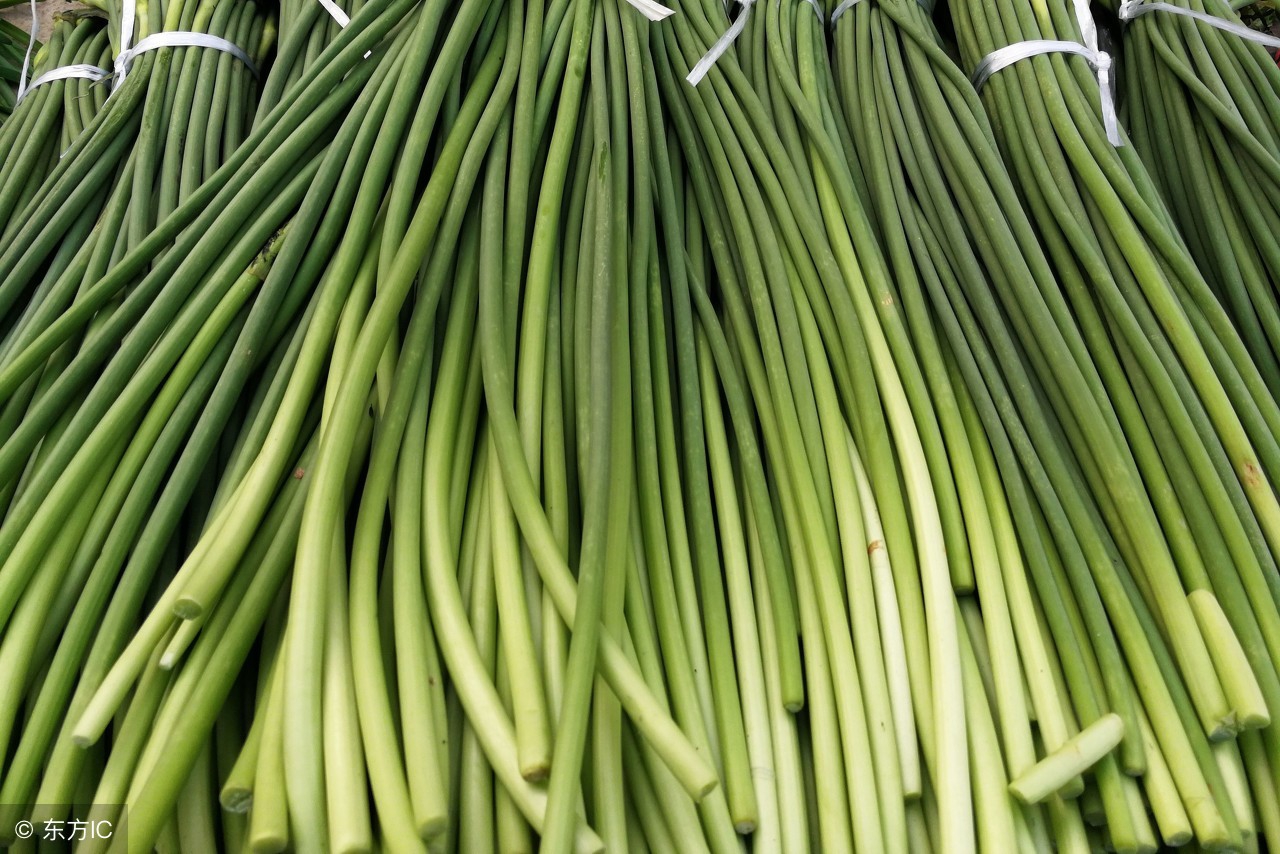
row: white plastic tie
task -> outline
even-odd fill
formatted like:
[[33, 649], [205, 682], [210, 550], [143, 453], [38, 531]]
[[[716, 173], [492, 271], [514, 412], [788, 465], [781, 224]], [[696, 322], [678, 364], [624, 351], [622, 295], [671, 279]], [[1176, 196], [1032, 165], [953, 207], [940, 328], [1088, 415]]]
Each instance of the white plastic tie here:
[[61, 80], [78, 79], [86, 79], [96, 83], [110, 76], [112, 72], [90, 64], [72, 64], [51, 69], [29, 83], [15, 101], [15, 105], [33, 90], [41, 86]]
[[344, 28], [348, 26], [350, 22], [350, 16], [333, 0], [317, 0], [322, 8], [338, 23], [339, 27]]
[[[334, 20], [338, 24], [340, 28], [345, 29], [350, 23], [350, 17], [345, 11], [332, 0], [318, 0], [321, 6]], [[362, 58], [367, 59], [372, 55], [372, 51], [366, 51]]]
[[825, 22], [826, 17], [823, 11], [819, 0], [805, 0], [813, 9], [818, 18], [819, 22]]
[[1073, 0], [1081, 35], [1081, 42], [1042, 39], [1019, 42], [991, 51], [979, 64], [972, 76], [974, 87], [980, 90], [990, 77], [999, 71], [1023, 59], [1047, 53], [1065, 53], [1080, 56], [1086, 60], [1094, 70], [1098, 82], [1102, 120], [1107, 139], [1115, 148], [1124, 145], [1116, 113], [1115, 96], [1111, 72], [1112, 58], [1107, 52], [1099, 50], [1096, 27], [1088, 6], [1088, 0]]
[[30, 87], [27, 83], [33, 60], [37, 42], [38, 14], [36, 0], [30, 0], [30, 19], [31, 25], [27, 50], [25, 54], [18, 83], [15, 104], [20, 101]]
[[114, 61], [115, 80], [113, 91], [122, 85], [128, 70], [128, 65], [130, 52], [136, 20], [136, 0], [124, 0], [121, 13], [121, 30], [119, 52]]
[[1228, 20], [1212, 15], [1158, 0], [1123, 0], [1118, 11], [1119, 20], [1126, 22], [1147, 13], [1159, 11], [1191, 18], [1207, 25], [1241, 38], [1274, 48], [1280, 48], [1280, 38], [1252, 29], [1240, 23]]
[[721, 36], [701, 58], [694, 66], [686, 77], [687, 82], [694, 86], [698, 85], [722, 55], [729, 49], [744, 30], [747, 23], [750, 11], [755, 0], [738, 0], [741, 9], [737, 16]]
[[991, 76], [1021, 60], [1043, 54], [1057, 52], [1078, 55], [1093, 63], [1094, 55], [1086, 46], [1078, 42], [1054, 40], [1028, 40], [1003, 47], [989, 53], [980, 63], [972, 76], [974, 87], [980, 90]]
[[228, 53], [243, 63], [256, 78], [259, 73], [250, 56], [239, 46], [223, 38], [206, 33], [179, 31], [158, 32], [143, 39], [135, 46], [131, 45], [137, 14], [137, 0], [124, 0], [121, 15], [121, 33], [119, 51], [114, 61], [114, 91], [122, 85], [134, 58], [145, 52], [167, 47], [200, 47]]
[[241, 47], [226, 39], [206, 33], [181, 31], [167, 31], [150, 35], [139, 41], [137, 45], [121, 53], [116, 59], [116, 87], [118, 88], [134, 58], [146, 52], [168, 47], [197, 47], [215, 50], [229, 54], [244, 64], [256, 78], [258, 70], [250, 57]]
[[841, 17], [856, 6], [861, 0], [843, 0], [833, 11], [829, 20], [831, 26], [834, 26], [839, 19]]
[[659, 22], [676, 13], [675, 10], [653, 0], [626, 0], [630, 5], [651, 22]]
[[[655, 22], [660, 21], [674, 14], [674, 10], [663, 5], [655, 0], [627, 0], [632, 6], [649, 20]], [[346, 28], [350, 22], [350, 16], [333, 0], [317, 0], [323, 9], [336, 21], [341, 28]]]

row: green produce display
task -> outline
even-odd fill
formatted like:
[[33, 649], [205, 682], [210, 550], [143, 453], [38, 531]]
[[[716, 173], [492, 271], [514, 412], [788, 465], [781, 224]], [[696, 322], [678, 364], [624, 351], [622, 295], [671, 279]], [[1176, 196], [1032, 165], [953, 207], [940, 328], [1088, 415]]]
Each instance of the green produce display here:
[[[10, 118], [0, 129], [0, 143], [4, 152], [0, 172], [0, 209], [10, 218], [28, 204], [57, 165], [59, 157], [83, 133], [107, 99], [110, 88], [94, 78], [111, 60], [104, 19], [96, 16], [69, 14], [55, 18], [53, 30], [45, 44], [32, 54], [31, 65], [21, 102], [15, 100]], [[79, 76], [62, 79], [46, 76], [75, 65], [83, 65], [97, 70]], [[14, 76], [15, 85], [20, 75], [29, 40], [23, 39], [20, 45], [15, 43]]]
[[[972, 812], [962, 654], [952, 582], [972, 588], [956, 491], [937, 421], [936, 406], [887, 285], [887, 271], [830, 116], [822, 20], [808, 4], [754, 7], [735, 58], [725, 55], [695, 93], [677, 83], [670, 87], [670, 103], [696, 205], [688, 217], [703, 228], [686, 252], [702, 260], [692, 273], [694, 283], [717, 281], [726, 316], [717, 320], [704, 296], [698, 313], [713, 343], [720, 325], [732, 350], [715, 358], [726, 388], [732, 380], [751, 393], [752, 407], [736, 416], [739, 443], [760, 426], [778, 518], [789, 553], [773, 561], [791, 564], [804, 654], [805, 696], [815, 790], [813, 842], [829, 849], [906, 850], [909, 842], [905, 801], [920, 795], [923, 764], [936, 781], [939, 845], [972, 845]], [[855, 472], [863, 464], [874, 504], [865, 509], [883, 519], [884, 543], [867, 535]], [[884, 546], [893, 575], [874, 596], [873, 556]], [[684, 59], [696, 58], [698, 46], [680, 17], [672, 22], [675, 36], [685, 35]], [[691, 10], [687, 17], [706, 34], [716, 30]], [[794, 827], [798, 819], [783, 812], [784, 827]]]
[[[1276, 217], [1275, 200], [1280, 190], [1280, 69], [1271, 55], [1280, 42], [1272, 38], [1269, 47], [1169, 9], [1143, 13], [1142, 4], [1120, 6], [1121, 15], [1130, 19], [1124, 33], [1124, 59], [1120, 77], [1132, 142], [1150, 168], [1197, 263], [1231, 317], [1273, 394], [1280, 388], [1280, 308], [1275, 291], [1280, 279], [1280, 245], [1269, 223]], [[1224, 3], [1177, 2], [1171, 5], [1247, 31], [1236, 12]]]
[[1099, 94], [1111, 68], [1093, 44], [1013, 57], [974, 87], [971, 76], [990, 52], [1032, 39], [1087, 40], [1068, 0], [952, 0], [944, 14], [907, 0], [745, 2], [727, 10], [718, 0], [284, 0], [109, 0], [99, 12], [60, 18], [32, 77], [79, 62], [103, 71], [35, 86], [0, 136], [0, 490], [0, 845], [37, 853], [39, 832], [76, 820], [120, 831], [76, 843], [76, 853], [186, 852], [1154, 852], [1165, 847], [1252, 852], [1280, 844], [1280, 506], [1280, 408], [1249, 328], [1178, 214], [1185, 201], [1127, 137]]
[[[1257, 524], [1248, 512], [1222, 514], [1241, 556], [1227, 561], [1224, 535], [1208, 524], [1205, 496], [1187, 488], [1196, 482], [1176, 438], [1196, 435], [1186, 408], [1172, 397], [1162, 424], [1149, 385], [1111, 321], [1108, 304], [1081, 280], [1068, 245], [1035, 236], [1079, 226], [1067, 207], [1053, 205], [1069, 186], [1044, 177], [1043, 153], [1056, 141], [1045, 126], [1015, 118], [1020, 95], [1035, 107], [1034, 63], [1052, 66], [1050, 56], [1024, 59], [989, 80], [992, 99], [1009, 92], [1005, 135], [993, 135], [979, 104], [917, 6], [889, 3], [857, 6], [836, 24], [835, 57], [854, 143], [877, 199], [886, 242], [895, 247], [902, 299], [931, 308], [951, 343], [953, 370], [964, 377], [995, 453], [1023, 543], [1023, 560], [1042, 604], [1074, 600], [1077, 614], [1042, 605], [1070, 693], [1056, 696], [1052, 682], [1031, 688], [1029, 710], [1016, 683], [995, 686], [1008, 774], [1017, 778], [1035, 761], [1027, 712], [1034, 712], [1040, 738], [1056, 746], [1075, 728], [1117, 711], [1136, 736], [1095, 770], [1112, 844], [1119, 850], [1182, 842], [1223, 826], [1230, 790], [1207, 738], [1218, 725], [1195, 714], [1196, 691], [1214, 694], [1217, 675], [1188, 667], [1215, 659], [1216, 637], [1197, 620], [1194, 591], [1221, 598], [1252, 655], [1232, 667], [1275, 690], [1275, 652], [1265, 644], [1277, 616], [1269, 582], [1275, 567], [1267, 546], [1249, 547], [1245, 527]], [[977, 584], [990, 650], [1039, 658], [1036, 624], [1018, 612], [1022, 571]], [[1087, 847], [1084, 825], [1070, 801], [1050, 806], [1055, 835]], [[997, 137], [1012, 151], [1025, 152], [1020, 186], [1029, 205], [1025, 214], [995, 148]], [[1151, 546], [1135, 551], [1131, 544], [1147, 501], [1164, 521], [1147, 529]], [[1259, 758], [1275, 737], [1271, 727], [1240, 739]], [[1257, 695], [1246, 692], [1227, 702], [1239, 725]], [[1178, 576], [1148, 559], [1158, 550], [1176, 556]], [[1237, 488], [1232, 479], [1214, 483], [1207, 467], [1204, 480], [1220, 495]], [[1000, 76], [1021, 73], [1032, 81], [1021, 91]], [[1109, 463], [1104, 442], [1108, 435], [1123, 437]], [[876, 62], [866, 45], [886, 44], [886, 61]], [[1142, 782], [1156, 821], [1154, 829], [1139, 795]], [[1202, 460], [1217, 444], [1192, 446]], [[1103, 137], [1101, 123], [1090, 118], [1095, 139]], [[1199, 629], [1201, 651], [1188, 648]], [[1156, 745], [1144, 744], [1142, 733], [1149, 729]]]

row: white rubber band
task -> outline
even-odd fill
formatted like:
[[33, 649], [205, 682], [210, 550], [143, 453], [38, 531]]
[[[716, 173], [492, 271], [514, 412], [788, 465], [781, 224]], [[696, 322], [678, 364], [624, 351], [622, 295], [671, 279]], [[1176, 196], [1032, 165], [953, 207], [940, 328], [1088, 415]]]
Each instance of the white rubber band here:
[[720, 37], [694, 66], [686, 77], [687, 82], [692, 85], [697, 86], [718, 60], [733, 44], [745, 28], [754, 0], [738, 0], [741, 10], [738, 15]]
[[14, 106], [33, 90], [43, 85], [61, 80], [76, 79], [87, 79], [93, 82], [97, 82], [111, 76], [112, 72], [90, 64], [73, 64], [52, 69], [39, 76], [30, 83], [16, 99]]
[[1244, 39], [1274, 48], [1280, 48], [1280, 39], [1238, 23], [1159, 0], [1151, 0], [1147, 2], [1140, 0], [1122, 0], [1118, 12], [1119, 19], [1126, 22], [1144, 14], [1158, 11], [1188, 17], [1212, 27]]
[[1123, 146], [1116, 111], [1115, 96], [1111, 74], [1112, 60], [1110, 55], [1098, 48], [1096, 26], [1088, 7], [1088, 0], [1073, 0], [1082, 38], [1081, 42], [1054, 40], [1029, 40], [1008, 45], [991, 52], [979, 63], [971, 78], [976, 89], [980, 89], [992, 75], [1022, 59], [1046, 53], [1064, 53], [1081, 56], [1089, 62], [1098, 79], [1102, 121], [1108, 141], [1115, 147]]

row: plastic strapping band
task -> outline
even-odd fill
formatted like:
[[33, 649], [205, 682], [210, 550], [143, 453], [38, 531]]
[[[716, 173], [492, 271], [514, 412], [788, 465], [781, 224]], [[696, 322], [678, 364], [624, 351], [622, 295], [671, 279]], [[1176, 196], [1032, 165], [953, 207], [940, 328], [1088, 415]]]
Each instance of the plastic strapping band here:
[[136, 20], [136, 0], [124, 0], [121, 13], [121, 34], [119, 48], [119, 53], [114, 61], [115, 79], [113, 91], [123, 84], [127, 72], [130, 52]]
[[843, 0], [834, 10], [829, 19], [830, 25], [834, 26], [839, 18], [856, 6], [862, 0]]
[[1112, 60], [1109, 54], [1098, 49], [1096, 28], [1086, 0], [1073, 0], [1082, 37], [1082, 42], [1051, 40], [1030, 40], [1009, 45], [991, 52], [980, 62], [972, 77], [975, 88], [980, 89], [992, 75], [1022, 59], [1046, 53], [1066, 53], [1080, 56], [1087, 60], [1094, 70], [1098, 81], [1102, 120], [1108, 141], [1116, 148], [1123, 145], [1116, 113], [1115, 97], [1111, 73]]
[[694, 66], [686, 77], [687, 82], [692, 85], [697, 86], [720, 57], [729, 49], [745, 28], [754, 0], [738, 0], [741, 10], [737, 16], [721, 36]]
[[[256, 66], [246, 52], [239, 46], [228, 40], [206, 33], [178, 31], [166, 31], [147, 36], [131, 49], [122, 53], [116, 60], [117, 69], [127, 69], [128, 64], [137, 56], [148, 51], [169, 47], [198, 47], [212, 49], [229, 54], [243, 63], [256, 78], [258, 71]], [[123, 78], [124, 70], [118, 70], [118, 80]]]
[[989, 53], [981, 62], [972, 76], [974, 87], [980, 90], [990, 77], [1020, 60], [1042, 54], [1056, 52], [1067, 53], [1081, 56], [1093, 63], [1093, 53], [1081, 43], [1069, 41], [1047, 40], [1030, 40], [1012, 44]]
[[350, 16], [333, 0], [318, 0], [323, 9], [336, 21], [341, 28], [347, 27], [350, 22]]
[[626, 0], [630, 5], [651, 22], [659, 22], [674, 14], [675, 10], [665, 6], [655, 0]]
[[[319, 0], [321, 7], [333, 18], [340, 28], [345, 29], [350, 23], [350, 18], [348, 14], [332, 0]], [[372, 51], [367, 51], [364, 55], [364, 59], [368, 59], [372, 55]]]
[[156, 33], [143, 39], [135, 46], [131, 45], [136, 22], [137, 0], [124, 0], [121, 16], [121, 34], [119, 52], [114, 61], [115, 79], [113, 91], [123, 84], [130, 64], [135, 57], [148, 51], [168, 47], [201, 47], [220, 51], [230, 54], [245, 64], [256, 78], [258, 71], [248, 54], [239, 46], [225, 39], [206, 33], [175, 31]]
[[1188, 17], [1241, 38], [1274, 48], [1280, 48], [1280, 39], [1250, 28], [1242, 24], [1158, 0], [1147, 2], [1140, 0], [1123, 0], [1118, 11], [1118, 18], [1126, 22], [1146, 13], [1158, 11]]
[[[629, 3], [648, 19], [655, 22], [660, 21], [674, 14], [674, 10], [662, 5], [654, 0], [628, 0]], [[333, 0], [317, 0], [320, 4], [343, 29], [350, 24], [350, 16]]]
[[820, 4], [819, 0], [805, 0], [813, 9], [817, 15], [819, 22], [825, 22], [825, 15]]
[[30, 87], [26, 84], [29, 76], [37, 42], [38, 16], [36, 0], [30, 0], [31, 26], [28, 46], [24, 58], [18, 83], [18, 88], [16, 94], [15, 104], [20, 101]]
[[94, 82], [100, 81], [110, 76], [112, 72], [90, 64], [73, 64], [52, 69], [41, 75], [26, 86], [22, 94], [17, 97], [15, 104], [20, 103], [25, 96], [38, 87], [61, 80], [76, 79], [87, 79]]

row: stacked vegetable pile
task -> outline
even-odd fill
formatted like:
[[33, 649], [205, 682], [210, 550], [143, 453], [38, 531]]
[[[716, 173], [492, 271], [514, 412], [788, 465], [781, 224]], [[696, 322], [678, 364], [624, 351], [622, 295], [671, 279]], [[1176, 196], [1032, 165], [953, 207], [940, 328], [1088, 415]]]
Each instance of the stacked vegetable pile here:
[[[820, 124], [806, 141], [798, 126], [817, 111], [788, 57], [747, 47], [794, 44], [791, 37], [759, 40], [781, 13], [787, 22], [822, 29], [810, 6], [764, 8], [750, 19], [739, 60], [726, 54], [695, 90], [680, 79], [721, 24], [688, 9], [663, 34], [668, 62], [659, 72], [681, 148], [670, 153], [673, 173], [685, 176], [684, 202], [661, 200], [684, 219], [663, 230], [678, 241], [666, 257], [683, 257], [698, 321], [694, 338], [703, 352], [703, 396], [726, 397], [733, 430], [729, 447], [716, 452], [711, 428], [725, 417], [708, 404], [707, 451], [741, 461], [736, 479], [712, 467], [719, 512], [740, 502], [764, 570], [788, 569], [780, 591], [762, 597], [772, 610], [759, 616], [769, 700], [746, 732], [752, 766], [773, 770], [756, 780], [760, 840], [784, 850], [815, 844], [834, 849], [905, 850], [910, 823], [923, 830], [923, 814], [906, 815], [906, 797], [920, 793], [919, 729], [925, 757], [948, 795], [936, 801], [943, 837], [953, 843], [966, 836], [970, 803], [955, 603], [944, 550], [948, 545], [922, 434], [932, 440], [927, 407], [913, 421], [908, 386], [918, 374], [909, 354], [892, 348], [864, 271], [881, 263], [864, 217], [839, 205], [849, 175], [826, 173], [807, 146], [830, 146]], [[796, 624], [805, 640], [796, 664], [782, 645], [779, 673], [767, 646], [792, 643], [787, 623]], [[752, 629], [735, 601], [732, 610], [735, 648]], [[774, 724], [768, 742], [760, 718], [800, 708], [804, 714]], [[755, 664], [744, 655], [738, 666], [745, 675]], [[779, 87], [762, 94], [755, 86], [769, 81]], [[720, 549], [733, 548], [733, 537], [725, 534]]]
[[[96, 68], [110, 65], [110, 51], [105, 21], [97, 15], [68, 14], [57, 17], [47, 43], [33, 55], [26, 89], [10, 120], [0, 131], [0, 199], [0, 209], [7, 218], [6, 232], [21, 222], [16, 213], [24, 209], [56, 166], [59, 158], [84, 131], [104, 104], [110, 92], [109, 85], [103, 85], [91, 75], [66, 78], [46, 77], [55, 70], [78, 65]], [[15, 79], [20, 74], [27, 45], [19, 47]]]
[[[1198, 264], [1235, 323], [1273, 394], [1280, 389], [1280, 305], [1275, 294], [1280, 278], [1280, 247], [1273, 229], [1262, 224], [1274, 220], [1280, 188], [1280, 71], [1266, 46], [1240, 36], [1239, 29], [1249, 32], [1226, 3], [1178, 2], [1175, 7], [1237, 29], [1229, 32], [1186, 14], [1154, 12], [1134, 17], [1127, 26], [1122, 80], [1133, 144], [1149, 165]], [[1121, 6], [1124, 16], [1142, 12], [1142, 5]]]
[[[1002, 71], [986, 85], [1003, 109], [993, 113], [1021, 182], [1031, 221], [1019, 207], [978, 104], [914, 6], [886, 2], [850, 12], [851, 22], [837, 22], [836, 53], [849, 117], [890, 245], [898, 247], [898, 283], [907, 302], [928, 299], [947, 335], [996, 455], [1024, 545], [1023, 556], [1041, 601], [1075, 601], [1079, 613], [1044, 608], [1057, 649], [1087, 652], [1061, 656], [1071, 703], [1064, 708], [1048, 684], [1030, 692], [1040, 736], [1049, 743], [1113, 711], [1147, 739], [1129, 739], [1095, 771], [1112, 846], [1124, 851], [1164, 844], [1182, 844], [1194, 834], [1204, 842], [1240, 821], [1253, 831], [1253, 804], [1228, 798], [1237, 777], [1223, 776], [1219, 762], [1243, 774], [1230, 741], [1211, 748], [1207, 735], [1224, 737], [1196, 694], [1220, 692], [1237, 726], [1256, 711], [1255, 726], [1268, 723], [1268, 706], [1259, 706], [1252, 680], [1275, 692], [1274, 648], [1265, 644], [1275, 624], [1271, 555], [1244, 500], [1219, 515], [1232, 539], [1213, 528], [1179, 439], [1203, 459], [1217, 441], [1189, 444], [1195, 425], [1177, 396], [1165, 396], [1163, 417], [1149, 379], [1135, 365], [1133, 350], [1160, 337], [1124, 339], [1117, 321], [1134, 309], [1120, 300], [1099, 304], [1118, 265], [1099, 258], [1086, 269], [1100, 280], [1084, 280], [1078, 264], [1090, 258], [1078, 225], [1092, 200], [1083, 182], [1071, 213], [1072, 177], [1092, 168], [1079, 147], [1068, 147], [1074, 122], [1030, 123], [1014, 109], [1043, 109], [1037, 75], [1060, 59], [1033, 57]], [[1033, 762], [1021, 691], [997, 696], [1011, 775]], [[1263, 743], [1251, 732], [1241, 738], [1263, 805], [1272, 785], [1266, 759], [1275, 731], [1267, 727]], [[1052, 809], [1056, 836], [1087, 847], [1083, 825], [1069, 802]], [[1197, 550], [1217, 541], [1222, 555], [1229, 540], [1240, 557], [1210, 573]], [[1243, 638], [1250, 658], [1221, 673], [1222, 645]], [[1044, 162], [1054, 163], [1055, 128], [1071, 157], [1055, 180], [1045, 177]], [[995, 604], [978, 583], [993, 651], [1001, 630]], [[1210, 478], [1202, 469], [1216, 494], [1241, 494], [1235, 477]], [[892, 47], [884, 64], [872, 63], [864, 46], [877, 39]], [[1112, 156], [1097, 118], [1084, 114], [1102, 157]], [[1020, 648], [1034, 633], [1015, 609], [1010, 612]], [[975, 14], [974, 30], [989, 24], [974, 11], [955, 6], [961, 34]], [[1151, 558], [1162, 551], [1177, 558], [1178, 573]], [[1161, 526], [1142, 524], [1148, 501], [1162, 520]], [[1231, 636], [1221, 637], [1219, 620], [1220, 608], [1230, 615]], [[1235, 692], [1235, 669], [1242, 666], [1248, 692]], [[1222, 688], [1198, 681], [1197, 673], [1222, 679]], [[1041, 230], [1049, 258], [1038, 247], [1033, 224]], [[1195, 660], [1219, 667], [1220, 676], [1196, 667]], [[1072, 92], [1072, 79], [1045, 90]], [[1060, 237], [1070, 222], [1074, 246]], [[1146, 537], [1147, 547], [1133, 549], [1134, 537]]]
[[[1280, 837], [1280, 604], [1277, 403], [1134, 150], [1108, 142], [1093, 71], [1078, 57], [1036, 55], [996, 72], [980, 98], [915, 0], [866, 0], [829, 12], [810, 2], [745, 4], [730, 22], [719, 3], [603, 0], [371, 0], [344, 11], [331, 3], [168, 0], [60, 23], [41, 68], [87, 59], [112, 74], [37, 87], [4, 129], [17, 144], [0, 177], [0, 683], [0, 836], [73, 816], [127, 827], [76, 851], [717, 851], [1089, 851], [1155, 851], [1161, 844], [1244, 851]], [[1072, 7], [952, 3], [964, 62], [1028, 37], [1081, 39]]]
[[[251, 119], [256, 85], [246, 64], [221, 51], [168, 48], [143, 52], [121, 66], [128, 74], [100, 80], [76, 78], [35, 86], [5, 130], [13, 144], [6, 156], [0, 199], [4, 247], [0, 255], [0, 328], [5, 352], [13, 357], [39, 338], [40, 359], [86, 330], [75, 311], [91, 314], [115, 297], [84, 303], [67, 315], [69, 307], [190, 195], [205, 177], [213, 174], [243, 137]], [[234, 37], [262, 58], [271, 44], [266, 19], [252, 3], [220, 4], [211, 18], [211, 8], [193, 3], [148, 4], [149, 16], [138, 19], [138, 39], [163, 28]], [[115, 18], [102, 30], [102, 22], [90, 16], [61, 21], [39, 67], [66, 68], [70, 60], [98, 60], [104, 53], [106, 34], [121, 31]], [[78, 394], [68, 376], [29, 429], [8, 437], [20, 451], [13, 464], [20, 468], [64, 406]], [[17, 371], [25, 371], [2, 423], [13, 430], [36, 392], [44, 362], [36, 360]], [[123, 331], [137, 318], [129, 307], [116, 322]], [[54, 323], [62, 324], [61, 339], [41, 338]], [[55, 359], [69, 361], [76, 348], [67, 347]], [[115, 344], [103, 342], [98, 360]]]

